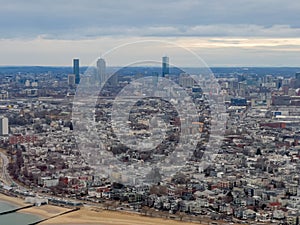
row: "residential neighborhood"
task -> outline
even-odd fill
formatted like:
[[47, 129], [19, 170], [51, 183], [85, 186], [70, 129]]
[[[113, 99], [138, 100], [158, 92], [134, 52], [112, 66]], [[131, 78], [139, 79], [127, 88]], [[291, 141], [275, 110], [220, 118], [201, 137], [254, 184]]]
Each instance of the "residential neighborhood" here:
[[[74, 100], [80, 92], [74, 84], [69, 85], [69, 76], [63, 73], [22, 74], [13, 72], [1, 77], [1, 100], [0, 104], [1, 120], [1, 150], [8, 159], [7, 169], [3, 166], [1, 176], [1, 192], [27, 197], [27, 201], [34, 202], [31, 198], [42, 196], [46, 203], [65, 205], [99, 204], [108, 208], [124, 209], [147, 214], [152, 209], [170, 215], [178, 215], [182, 213], [187, 216], [227, 222], [263, 224], [299, 224], [300, 208], [300, 180], [299, 173], [300, 147], [299, 143], [300, 111], [300, 73], [296, 73], [292, 76], [284, 75], [260, 75], [243, 70], [238, 72], [226, 73], [214, 72], [219, 86], [219, 93], [223, 98], [225, 111], [214, 117], [212, 101], [201, 87], [202, 82], [196, 82], [192, 74], [178, 72], [166, 75], [178, 82], [180, 87], [157, 86], [151, 97], [138, 99], [140, 92], [129, 99], [124, 97], [124, 92], [119, 100], [124, 113], [129, 112], [128, 120], [123, 124], [123, 114], [114, 115], [116, 97], [130, 81], [145, 76], [141, 73], [129, 75], [120, 70], [117, 78], [112, 82], [94, 99], [79, 98], [84, 102]], [[166, 164], [161, 163], [173, 153], [177, 151], [177, 156]], [[188, 96], [196, 109], [196, 116], [188, 103]], [[214, 133], [213, 124], [221, 124], [220, 131]], [[178, 99], [181, 90], [185, 91], [188, 95]], [[91, 108], [95, 109], [90, 116], [87, 110]], [[185, 104], [182, 110], [175, 105]], [[79, 114], [81, 108], [85, 108], [84, 114]], [[146, 87], [140, 86], [145, 93]], [[190, 146], [195, 146], [190, 153]], [[152, 143], [158, 144], [153, 148]]]

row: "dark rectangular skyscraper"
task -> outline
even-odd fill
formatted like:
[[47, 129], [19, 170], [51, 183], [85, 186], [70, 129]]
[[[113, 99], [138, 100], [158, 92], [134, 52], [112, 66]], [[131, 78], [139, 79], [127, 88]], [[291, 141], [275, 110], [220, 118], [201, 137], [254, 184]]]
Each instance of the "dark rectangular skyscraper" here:
[[162, 57], [162, 77], [165, 77], [166, 74], [169, 74], [169, 58], [167, 56], [163, 56], [165, 57]]
[[80, 83], [80, 79], [79, 66], [79, 59], [73, 59], [73, 74], [75, 74], [75, 83], [78, 84]]
[[297, 72], [295, 75], [295, 80], [296, 78], [294, 86], [296, 88], [300, 88], [300, 72]]

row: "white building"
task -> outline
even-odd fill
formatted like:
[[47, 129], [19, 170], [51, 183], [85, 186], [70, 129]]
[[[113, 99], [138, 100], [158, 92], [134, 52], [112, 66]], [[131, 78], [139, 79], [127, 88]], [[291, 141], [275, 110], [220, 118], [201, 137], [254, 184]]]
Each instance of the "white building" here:
[[48, 200], [47, 198], [37, 197], [26, 197], [25, 199], [25, 203], [35, 204], [33, 205], [38, 206], [40, 206], [46, 204], [48, 204]]
[[8, 118], [4, 117], [1, 117], [0, 120], [0, 135], [8, 135], [9, 131], [8, 122]]
[[59, 183], [59, 179], [57, 178], [45, 177], [41, 177], [39, 181], [39, 183], [44, 187], [48, 187], [46, 188], [57, 186]]
[[31, 82], [28, 80], [26, 80], [25, 83], [25, 87], [30, 87], [31, 86]]

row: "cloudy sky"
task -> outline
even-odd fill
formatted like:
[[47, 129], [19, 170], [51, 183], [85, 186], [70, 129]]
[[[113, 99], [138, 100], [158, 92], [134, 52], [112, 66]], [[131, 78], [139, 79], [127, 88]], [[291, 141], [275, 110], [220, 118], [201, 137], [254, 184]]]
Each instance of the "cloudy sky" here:
[[[114, 1], [90, 0], [52, 0], [0, 1], [0, 65], [70, 65], [73, 57], [79, 57], [82, 65], [88, 65], [102, 54], [120, 45], [132, 42], [150, 40], [167, 41], [194, 51], [210, 66], [300, 66], [300, 1], [294, 0], [176, 0], [153, 0], [149, 1], [139, 0]], [[111, 65], [120, 65], [125, 57], [130, 58], [130, 54], [134, 54], [141, 50], [133, 47], [120, 53], [112, 62], [107, 63]], [[156, 57], [155, 53], [162, 53], [160, 47], [156, 45], [143, 50], [142, 54]], [[180, 58], [180, 54], [174, 51], [172, 56]], [[168, 51], [164, 49], [164, 54], [169, 55]], [[188, 62], [184, 64], [190, 66]]]

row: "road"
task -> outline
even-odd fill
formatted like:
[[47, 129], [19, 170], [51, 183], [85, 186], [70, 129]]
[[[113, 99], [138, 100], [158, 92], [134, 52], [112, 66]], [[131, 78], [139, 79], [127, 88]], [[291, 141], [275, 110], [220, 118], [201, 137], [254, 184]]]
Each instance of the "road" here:
[[1, 163], [0, 173], [1, 179], [6, 185], [10, 185], [14, 183], [14, 182], [9, 175], [8, 170], [7, 172], [7, 167], [9, 163], [9, 159], [8, 158], [4, 153], [0, 151]]

